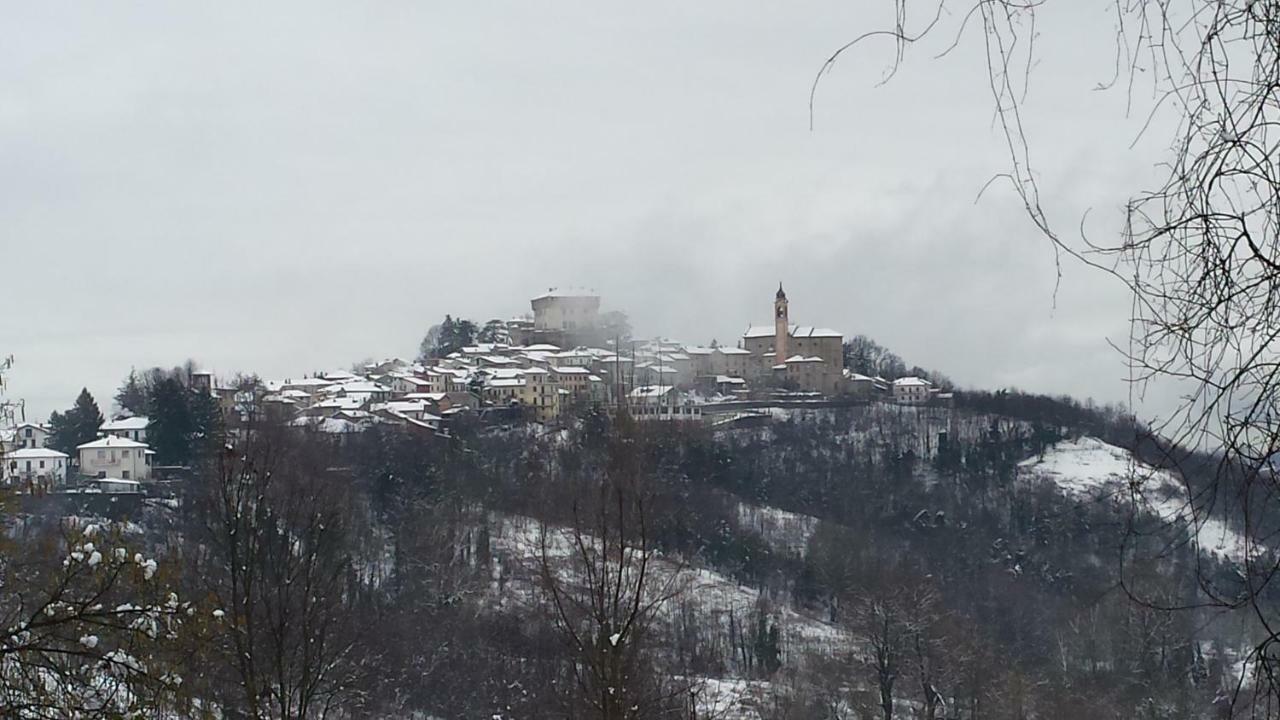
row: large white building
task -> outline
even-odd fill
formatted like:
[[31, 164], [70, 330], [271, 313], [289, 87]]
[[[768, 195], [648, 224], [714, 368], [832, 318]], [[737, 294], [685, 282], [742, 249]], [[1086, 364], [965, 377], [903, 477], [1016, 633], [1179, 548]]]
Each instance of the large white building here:
[[100, 435], [105, 436], [109, 435], [141, 442], [147, 442], [147, 429], [149, 425], [149, 418], [141, 416], [111, 420], [103, 423], [99, 429]]
[[570, 331], [596, 328], [599, 323], [600, 296], [584, 292], [562, 291], [553, 289], [532, 299], [531, 303], [534, 314], [534, 331]]
[[750, 325], [743, 334], [742, 347], [751, 354], [747, 369], [753, 379], [771, 378], [801, 390], [820, 392], [826, 394], [838, 394], [843, 391], [843, 333], [826, 328], [794, 325], [789, 322], [788, 300], [780, 283], [774, 302], [774, 325]]
[[6, 434], [0, 437], [0, 449], [9, 452], [19, 449], [28, 448], [42, 448], [46, 446], [50, 431], [44, 426], [33, 423], [25, 422], [19, 424]]
[[895, 402], [900, 404], [919, 405], [928, 403], [932, 395], [932, 383], [922, 378], [912, 376], [901, 378], [893, 381], [892, 388], [893, 398]]
[[108, 436], [98, 440], [80, 445], [77, 449], [79, 460], [80, 473], [84, 476], [102, 478], [109, 477], [127, 480], [146, 480], [150, 477], [152, 452], [147, 444], [124, 438]]
[[19, 449], [5, 454], [0, 465], [0, 476], [6, 484], [20, 484], [47, 488], [65, 485], [69, 456], [56, 450], [40, 447], [32, 447]]

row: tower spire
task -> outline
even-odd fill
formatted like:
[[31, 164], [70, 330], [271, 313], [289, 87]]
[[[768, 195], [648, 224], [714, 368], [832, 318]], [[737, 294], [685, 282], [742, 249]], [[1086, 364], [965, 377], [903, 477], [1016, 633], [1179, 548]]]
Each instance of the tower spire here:
[[780, 281], [774, 304], [775, 324], [775, 338], [774, 347], [775, 355], [774, 364], [780, 364], [786, 361], [788, 348], [789, 332], [788, 302]]

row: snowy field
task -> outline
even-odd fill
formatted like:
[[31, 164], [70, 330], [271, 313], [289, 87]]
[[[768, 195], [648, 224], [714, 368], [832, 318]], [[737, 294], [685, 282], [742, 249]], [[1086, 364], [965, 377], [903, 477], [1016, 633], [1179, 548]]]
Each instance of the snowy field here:
[[1160, 518], [1178, 533], [1178, 537], [1194, 543], [1201, 552], [1241, 562], [1246, 555], [1246, 538], [1189, 501], [1186, 490], [1179, 478], [1172, 473], [1140, 463], [1128, 451], [1090, 437], [1059, 443], [1045, 452], [1043, 457], [1029, 459], [1019, 464], [1021, 474], [1050, 480], [1069, 495], [1092, 501], [1113, 500]]
[[[759, 607], [766, 607], [780, 629], [783, 658], [797, 661], [809, 654], [828, 656], [848, 652], [854, 643], [847, 630], [784, 606], [778, 606], [762, 596], [758, 589], [743, 585], [711, 569], [682, 565], [677, 559], [655, 553], [653, 566], [656, 570], [653, 587], [678, 588], [679, 600], [667, 602], [662, 614], [671, 621], [678, 610], [677, 603], [686, 604], [709, 621], [708, 626], [728, 635], [730, 618], [741, 627]], [[542, 543], [542, 525], [529, 517], [494, 514], [491, 518], [491, 548], [495, 562], [494, 601], [499, 607], [537, 603], [539, 595], [537, 580]], [[546, 536], [548, 559], [563, 566], [557, 571], [566, 576], [572, 572], [569, 560], [572, 547], [571, 535], [563, 528], [549, 527]], [[770, 508], [751, 507], [754, 516], [771, 518], [792, 530], [785, 534], [797, 541], [796, 529], [811, 533], [815, 519]]]
[[739, 502], [737, 509], [738, 519], [742, 528], [756, 532], [774, 548], [801, 557], [805, 556], [809, 540], [817, 527], [818, 519], [812, 516], [794, 513], [767, 506], [762, 506]]

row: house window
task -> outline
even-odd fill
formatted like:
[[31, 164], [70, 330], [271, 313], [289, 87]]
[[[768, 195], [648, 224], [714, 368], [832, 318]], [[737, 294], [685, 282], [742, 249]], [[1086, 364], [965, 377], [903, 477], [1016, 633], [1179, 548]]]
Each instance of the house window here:
[[96, 453], [96, 457], [99, 459], [104, 459], [105, 457], [105, 450], [99, 449]]
[[126, 480], [130, 479], [130, 475], [129, 471], [122, 471], [121, 475], [122, 479]]
[[44, 460], [40, 460], [38, 464], [39, 469], [44, 469], [45, 467], [45, 462]]
[[127, 450], [122, 450], [121, 453], [122, 458], [126, 458], [130, 457], [130, 451], [126, 449]]

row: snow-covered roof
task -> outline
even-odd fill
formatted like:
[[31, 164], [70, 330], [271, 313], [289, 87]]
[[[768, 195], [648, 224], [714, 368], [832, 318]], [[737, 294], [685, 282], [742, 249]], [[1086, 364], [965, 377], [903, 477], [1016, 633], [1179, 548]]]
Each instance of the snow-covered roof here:
[[714, 349], [724, 355], [749, 355], [750, 351], [742, 348], [721, 346]]
[[290, 423], [294, 426], [311, 428], [319, 432], [334, 434], [342, 434], [359, 432], [363, 429], [358, 423], [339, 418], [325, 418], [318, 420], [307, 418], [299, 418]]
[[674, 391], [673, 386], [640, 386], [633, 389], [628, 395], [630, 398], [650, 398], [661, 397]]
[[931, 386], [932, 384], [927, 380], [914, 376], [897, 379], [893, 381], [893, 386]]
[[522, 377], [526, 374], [526, 370], [522, 368], [496, 368], [483, 371], [491, 378], [501, 378], [505, 379]]
[[303, 378], [295, 380], [291, 379], [287, 379], [280, 381], [269, 381], [264, 384], [269, 391], [274, 391], [282, 389], [298, 389], [307, 388], [316, 389], [328, 386], [334, 384], [334, 381], [317, 378]]
[[486, 383], [486, 387], [495, 388], [520, 387], [525, 385], [525, 381], [523, 377], [512, 377], [510, 378], [492, 378]]
[[148, 448], [148, 444], [114, 436], [108, 436], [100, 439], [79, 445], [77, 449], [122, 448]]
[[267, 403], [277, 403], [289, 405], [298, 405], [296, 400], [285, 396], [281, 394], [269, 394], [262, 397], [262, 402]]
[[425, 412], [427, 408], [427, 403], [420, 401], [409, 401], [394, 401], [377, 404], [371, 407], [371, 411], [384, 410], [396, 413], [414, 413]]
[[723, 375], [716, 375], [716, 384], [724, 384], [745, 385], [746, 381], [742, 378], [738, 377]]
[[117, 484], [131, 486], [140, 486], [141, 482], [136, 480], [113, 477], [106, 477], [104, 478], [94, 478], [89, 480], [90, 483], [95, 484]]
[[809, 363], [822, 363], [823, 359], [816, 356], [808, 356], [808, 357], [797, 354], [787, 358], [784, 362], [788, 364]]
[[3, 460], [30, 459], [38, 459], [53, 458], [64, 459], [70, 457], [59, 451], [49, 448], [23, 448], [3, 454]]
[[[826, 337], [839, 338], [843, 337], [841, 333], [833, 329], [810, 326], [790, 325], [789, 330], [789, 336], [795, 338], [821, 338]], [[747, 328], [743, 335], [744, 338], [762, 338], [776, 335], [775, 327], [771, 325], [752, 325]]]
[[555, 345], [542, 343], [527, 346], [523, 348], [526, 352], [557, 352], [561, 349]]
[[340, 397], [330, 398], [313, 405], [317, 409], [356, 409], [360, 407], [364, 404], [364, 400], [359, 397], [346, 396], [348, 397]]
[[599, 300], [599, 295], [592, 291], [580, 289], [568, 289], [550, 288], [548, 291], [532, 298], [531, 300], [535, 301], [552, 298], [587, 298]]
[[121, 418], [104, 422], [98, 430], [104, 432], [144, 430], [149, 426], [149, 418], [144, 416], [137, 416], [135, 417]]
[[389, 388], [375, 382], [369, 381], [353, 381], [344, 383], [326, 390], [334, 392], [345, 392], [349, 394], [356, 393], [378, 393], [389, 392]]
[[552, 368], [552, 371], [558, 374], [571, 375], [587, 375], [591, 372], [586, 368], [578, 366], [562, 366]]
[[404, 400], [421, 400], [433, 402], [437, 402], [446, 397], [446, 393], [420, 392], [422, 393], [409, 393], [404, 396]]

